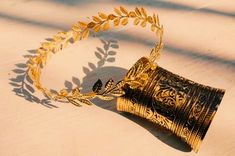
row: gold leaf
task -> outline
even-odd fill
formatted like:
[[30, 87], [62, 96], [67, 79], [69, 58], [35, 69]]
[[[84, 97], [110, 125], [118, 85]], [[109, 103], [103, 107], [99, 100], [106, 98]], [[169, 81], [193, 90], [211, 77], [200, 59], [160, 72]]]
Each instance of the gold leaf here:
[[108, 14], [108, 19], [111, 20], [115, 19], [116, 16], [114, 14], [110, 14], [109, 16]]
[[120, 18], [116, 18], [114, 21], [114, 26], [118, 26], [120, 22]]
[[33, 64], [38, 64], [38, 60], [39, 61], [37, 57], [31, 57], [29, 60], [30, 64], [35, 65]]
[[120, 6], [120, 8], [121, 12], [125, 14], [126, 15], [128, 15], [128, 12], [124, 7]]
[[153, 14], [153, 21], [156, 25], [156, 20], [157, 22], [156, 17], [155, 13], [153, 13]]
[[134, 11], [131, 11], [129, 14], [129, 16], [133, 18], [137, 16], [136, 15]]
[[158, 26], [159, 25], [160, 25], [159, 17], [158, 14], [156, 19], [157, 21], [156, 20]]
[[46, 55], [46, 51], [42, 48], [38, 48], [37, 51], [37, 53]]
[[118, 82], [117, 83], [115, 86], [115, 88], [119, 88], [120, 89], [125, 85], [125, 81], [122, 80]]
[[121, 22], [122, 25], [124, 26], [128, 24], [128, 18], [124, 18]]
[[35, 82], [34, 85], [37, 89], [41, 90], [42, 88], [41, 84], [39, 82]]
[[[81, 30], [81, 28], [77, 23], [73, 25], [72, 28], [73, 31], [80, 32]], [[55, 36], [54, 38], [61, 39], [59, 36]], [[54, 39], [55, 41], [57, 40], [55, 39]]]
[[95, 32], [99, 32], [101, 28], [101, 26], [100, 25], [96, 25], [93, 29]]
[[118, 14], [116, 15], [122, 16], [121, 12], [118, 10], [120, 9], [114, 8], [114, 12]]
[[141, 26], [144, 27], [146, 26], [146, 20], [144, 20], [141, 22]]
[[57, 35], [58, 36], [62, 38], [66, 38], [67, 35], [66, 32], [60, 31], [62, 32], [58, 32]]
[[161, 37], [160, 36], [160, 41], [151, 51], [149, 59], [152, 63], [153, 62], [160, 57], [160, 51], [163, 47], [163, 45]]
[[46, 96], [50, 98], [51, 99], [53, 99], [52, 94], [48, 89], [44, 88], [43, 87], [43, 92], [45, 95]]
[[107, 96], [99, 95], [101, 96], [96, 96], [99, 98], [103, 100], [109, 101], [107, 100], [113, 100], [115, 98], [111, 96]]
[[46, 50], [50, 50], [51, 49], [51, 45], [50, 42], [45, 42], [41, 43], [42, 48]]
[[80, 21], [78, 21], [78, 23], [81, 28], [85, 28], [87, 25], [87, 23]]
[[140, 21], [141, 20], [137, 17], [136, 19], [135, 17], [134, 24], [134, 25], [138, 25]]
[[163, 24], [160, 29], [157, 29], [156, 34], [157, 35], [161, 37], [163, 34]]
[[156, 35], [159, 36], [160, 36], [160, 29], [157, 29], [156, 31]]
[[70, 30], [67, 32], [66, 33], [67, 38], [71, 38], [73, 34], [73, 32], [74, 31]]
[[38, 90], [43, 92], [43, 88], [40, 82], [38, 81], [34, 81], [33, 84]]
[[36, 73], [34, 68], [29, 68], [28, 73], [29, 77], [34, 81], [36, 80], [37, 75], [36, 74], [38, 73]]
[[[54, 34], [53, 39], [55, 42], [60, 42], [62, 40], [60, 36], [56, 35], [55, 36]], [[77, 29], [79, 27], [74, 28]], [[75, 31], [76, 31], [78, 30], [73, 30]], [[74, 25], [72, 28], [73, 29]]]
[[103, 30], [106, 31], [110, 28], [109, 21], [107, 21], [104, 23]]
[[[153, 48], [151, 51], [149, 59], [152, 63], [153, 62], [160, 57], [160, 50], [162, 45], [160, 44], [158, 44], [157, 47]], [[151, 67], [152, 70], [156, 69], [154, 68], [156, 67]]]
[[96, 16], [92, 16], [93, 20], [93, 21], [97, 22], [101, 22], [101, 19], [100, 18]]
[[126, 93], [122, 90], [115, 90], [110, 93], [114, 96], [121, 96], [125, 94]]
[[141, 10], [142, 15], [145, 17], [147, 17], [147, 13], [145, 9], [142, 7]]
[[94, 92], [90, 92], [88, 93], [82, 94], [82, 98], [85, 99], [93, 98], [98, 94]]
[[89, 28], [93, 28], [96, 24], [93, 22], [89, 22], [91, 23], [88, 23], [87, 27]]
[[64, 97], [68, 95], [68, 91], [65, 89], [61, 89], [63, 90], [60, 90], [59, 94]]
[[76, 41], [80, 39], [80, 33], [76, 32], [74, 32], [73, 35], [73, 40]]
[[77, 96], [80, 95], [80, 90], [77, 88], [76, 88], [72, 90], [72, 94], [73, 96]]
[[107, 19], [109, 17], [107, 15], [101, 12], [98, 13], [99, 15], [102, 19]]
[[83, 32], [82, 37], [82, 39], [87, 38], [89, 35], [89, 29], [85, 29]]
[[80, 100], [79, 103], [75, 101], [75, 100], [68, 98], [67, 97], [68, 102], [69, 102], [74, 105], [80, 107], [83, 105], [78, 104], [81, 103]]
[[153, 15], [153, 22], [159, 26], [160, 25], [159, 20], [158, 14], [157, 17], [154, 13]]
[[62, 50], [63, 49], [68, 46], [69, 41], [68, 43], [67, 41], [65, 42], [60, 46], [62, 46]]
[[148, 19], [148, 22], [152, 24], [153, 22], [153, 20], [151, 16], [148, 16], [147, 21]]
[[105, 87], [105, 91], [109, 90], [113, 87], [114, 81], [113, 79], [110, 79], [106, 82]]
[[47, 59], [47, 55], [45, 55], [41, 57], [41, 65], [43, 68], [46, 64]]
[[141, 13], [138, 7], [137, 8], [136, 6], [135, 11], [138, 16], [141, 16]]
[[[52, 51], [54, 54], [60, 50], [59, 46], [55, 46]], [[74, 38], [74, 40], [75, 40], [75, 39]]]
[[156, 28], [154, 24], [152, 24], [151, 27], [151, 31], [155, 31], [155, 27]]

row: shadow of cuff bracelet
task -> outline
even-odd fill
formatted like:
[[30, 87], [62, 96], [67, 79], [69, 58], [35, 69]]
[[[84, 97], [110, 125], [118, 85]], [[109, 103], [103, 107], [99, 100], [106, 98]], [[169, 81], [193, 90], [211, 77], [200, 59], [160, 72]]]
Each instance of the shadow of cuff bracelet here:
[[[160, 23], [157, 15], [149, 16], [144, 8], [135, 8], [132, 12], [122, 7], [114, 9], [114, 13], [106, 14], [99, 12], [97, 16], [93, 16], [89, 23], [79, 21], [71, 27], [73, 28], [66, 32], [60, 32], [55, 35], [51, 41], [42, 43], [40, 48], [37, 49], [37, 55], [29, 59], [27, 72], [32, 80], [35, 87], [51, 99], [58, 101], [66, 101], [78, 106], [85, 104], [92, 105], [90, 99], [97, 97], [104, 100], [110, 100], [117, 97], [117, 110], [128, 112], [147, 119], [169, 130], [188, 144], [193, 150], [197, 152], [221, 101], [225, 91], [221, 89], [214, 88], [197, 83], [172, 73], [158, 66], [155, 62], [160, 56], [160, 52], [163, 47], [163, 27]], [[40, 80], [42, 68], [46, 65], [47, 60], [49, 56], [56, 53], [66, 47], [67, 45], [86, 38], [89, 36], [90, 31], [98, 32], [101, 30], [109, 30], [112, 22], [114, 26], [126, 26], [131, 19], [135, 25], [143, 27], [150, 25], [151, 31], [155, 33], [159, 40], [151, 51], [150, 56], [140, 58], [128, 72], [123, 80], [116, 83], [110, 78], [103, 87], [101, 80], [99, 80], [93, 85], [92, 92], [86, 93], [81, 93], [78, 87], [69, 92], [65, 89], [63, 89], [57, 93], [52, 92], [41, 84]]]

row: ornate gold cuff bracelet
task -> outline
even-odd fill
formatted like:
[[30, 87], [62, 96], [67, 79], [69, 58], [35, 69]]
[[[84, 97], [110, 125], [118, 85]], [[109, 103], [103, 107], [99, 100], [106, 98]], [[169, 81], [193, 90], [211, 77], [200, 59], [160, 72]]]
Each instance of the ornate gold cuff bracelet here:
[[[163, 27], [160, 23], [157, 15], [149, 16], [144, 8], [136, 8], [132, 11], [128, 11], [123, 7], [113, 9], [115, 13], [111, 14], [98, 13], [98, 16], [93, 16], [92, 21], [88, 23], [79, 21], [72, 26], [72, 30], [65, 32], [60, 32], [54, 36], [52, 41], [42, 43], [41, 47], [37, 51], [37, 55], [29, 59], [27, 72], [32, 80], [35, 87], [51, 99], [58, 101], [66, 101], [78, 106], [85, 104], [92, 105], [90, 99], [97, 97], [104, 100], [110, 100], [117, 96], [117, 110], [128, 112], [147, 119], [169, 130], [191, 146], [194, 151], [198, 151], [200, 145], [215, 114], [224, 94], [224, 90], [202, 85], [194, 82], [172, 73], [158, 66], [155, 62], [160, 56], [160, 51], [163, 47]], [[68, 45], [88, 37], [91, 30], [98, 32], [101, 30], [110, 30], [111, 21], [114, 26], [127, 25], [132, 18], [134, 24], [143, 27], [150, 23], [151, 31], [158, 35], [159, 41], [152, 50], [149, 57], [143, 57], [136, 62], [123, 79], [115, 84], [113, 80], [109, 79], [103, 87], [102, 81], [98, 80], [94, 85], [91, 92], [87, 93], [81, 93], [79, 88], [75, 88], [70, 92], [63, 88], [59, 93], [55, 93], [42, 86], [40, 80], [41, 70], [46, 64], [48, 57], [54, 53], [56, 53], [64, 48]]]

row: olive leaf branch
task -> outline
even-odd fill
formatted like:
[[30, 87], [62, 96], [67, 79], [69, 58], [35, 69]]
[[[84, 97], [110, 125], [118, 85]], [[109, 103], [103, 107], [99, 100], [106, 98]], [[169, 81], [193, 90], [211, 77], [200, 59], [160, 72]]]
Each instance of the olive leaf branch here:
[[[115, 8], [114, 11], [116, 13], [107, 14], [99, 12], [97, 16], [92, 16], [92, 21], [88, 23], [86, 22], [79, 21], [72, 26], [72, 30], [65, 32], [60, 32], [55, 35], [51, 41], [42, 43], [40, 48], [37, 49], [37, 55], [30, 58], [27, 72], [33, 82], [33, 85], [39, 90], [44, 93], [44, 95], [54, 100], [64, 100], [73, 104], [79, 106], [83, 103], [88, 104], [88, 105], [92, 104], [89, 99], [93, 98], [98, 97], [105, 100], [109, 99], [113, 96], [120, 96], [124, 94], [123, 85], [128, 84], [134, 87], [139, 87], [144, 86], [138, 80], [142, 80], [144, 77], [144, 83], [148, 77], [147, 77], [143, 71], [136, 75], [131, 74], [126, 78], [115, 85], [113, 84], [113, 80], [110, 79], [106, 84], [103, 92], [101, 92], [102, 86], [102, 82], [98, 80], [93, 87], [93, 92], [82, 94], [78, 88], [73, 89], [70, 94], [66, 89], [62, 89], [59, 93], [54, 93], [42, 86], [40, 81], [41, 73], [41, 69], [45, 66], [50, 55], [59, 51], [63, 49], [71, 43], [80, 40], [87, 38], [89, 35], [91, 30], [98, 32], [102, 30], [106, 31], [110, 29], [110, 22], [113, 22], [114, 26], [118, 26], [120, 25], [124, 26], [129, 23], [129, 19], [133, 19], [134, 25], [139, 25], [142, 27], [146, 27], [147, 23], [151, 25], [151, 31], [155, 33], [159, 37], [159, 41], [152, 50], [149, 57], [149, 61], [153, 62], [159, 57], [163, 44], [162, 38], [163, 32], [163, 27], [159, 21], [158, 15], [153, 14], [152, 16], [149, 16], [144, 8], [140, 8], [136, 7], [133, 11], [129, 11], [122, 6], [119, 8]], [[134, 73], [133, 71], [130, 72]]]

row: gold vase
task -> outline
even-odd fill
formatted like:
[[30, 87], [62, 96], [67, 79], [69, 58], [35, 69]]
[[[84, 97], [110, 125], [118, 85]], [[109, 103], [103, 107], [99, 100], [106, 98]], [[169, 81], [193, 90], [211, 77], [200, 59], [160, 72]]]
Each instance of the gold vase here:
[[[125, 95], [118, 98], [117, 103], [117, 110], [131, 113], [149, 120], [169, 130], [184, 141], [196, 152], [197, 152], [221, 101], [225, 91], [221, 89], [214, 88], [197, 83], [172, 73], [150, 62], [148, 58], [143, 57], [136, 62], [135, 65], [131, 68], [126, 76], [128, 78], [137, 76], [139, 72], [143, 72], [148, 75], [149, 78], [142, 88], [134, 88], [129, 85], [124, 86]], [[136, 79], [142, 84], [141, 79]]]

